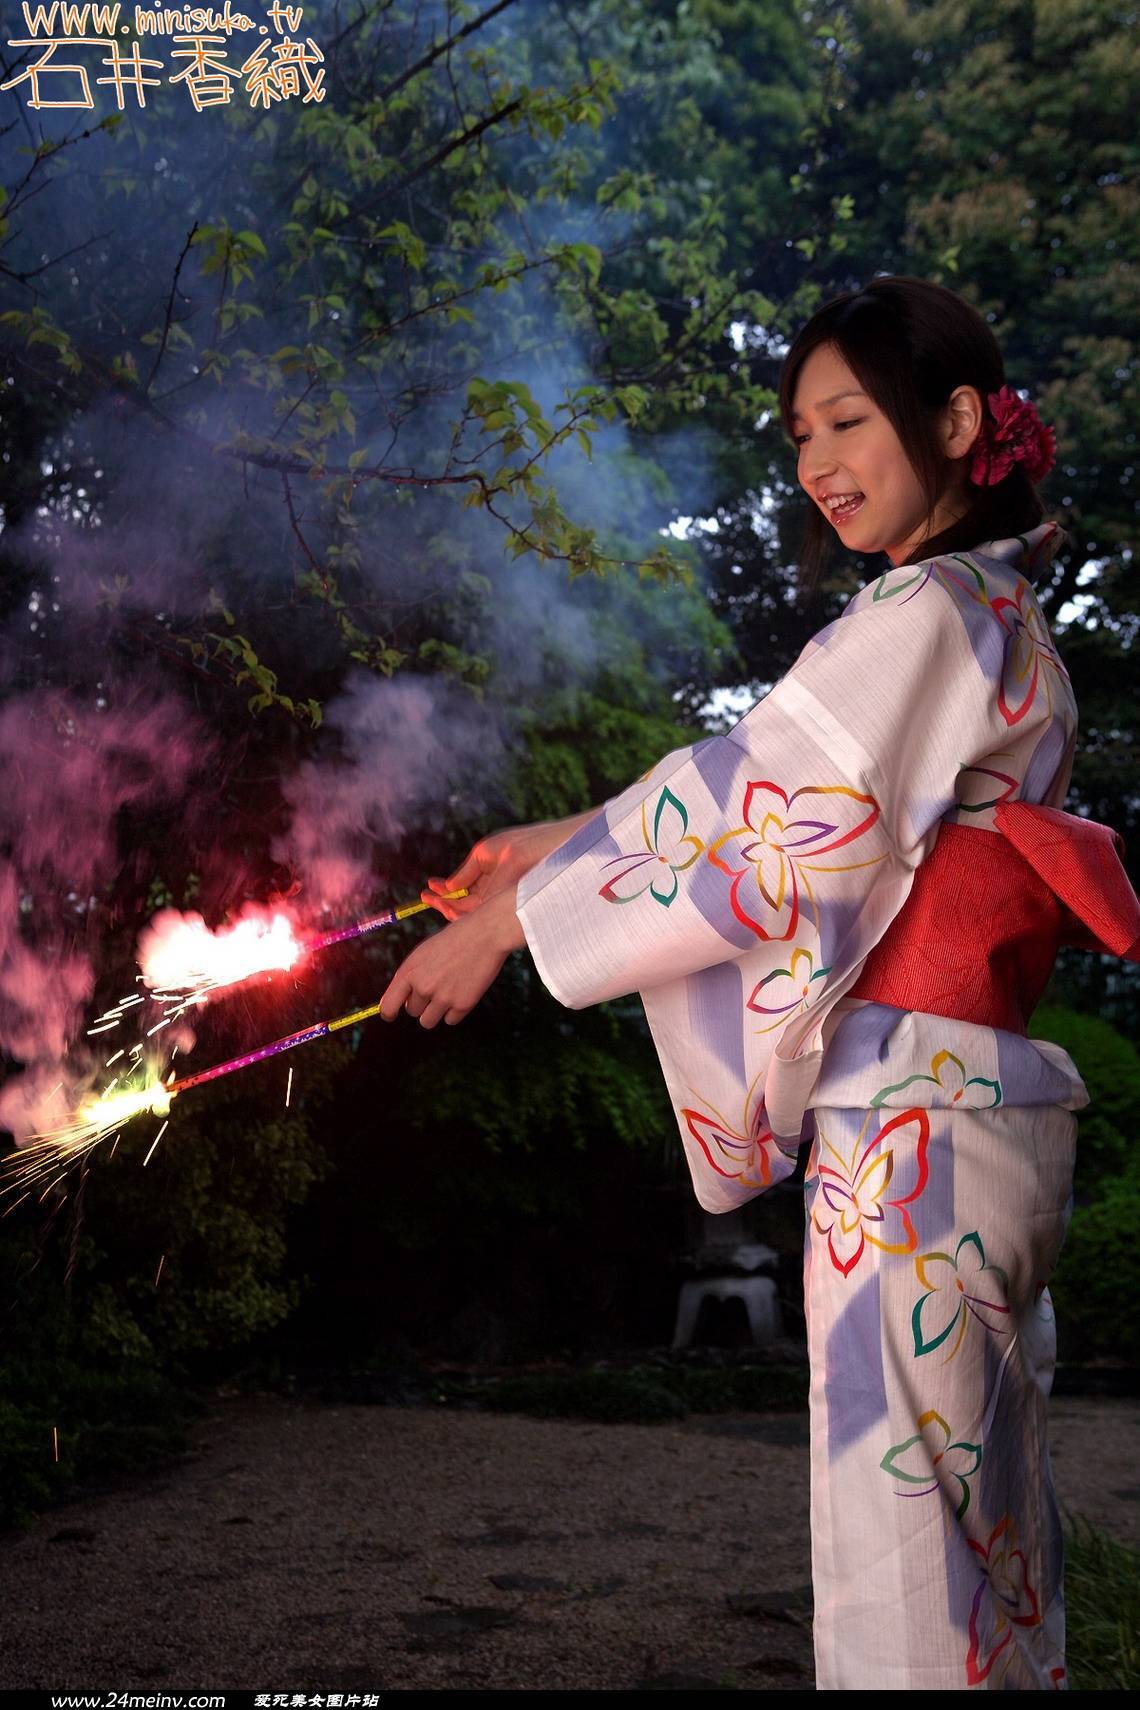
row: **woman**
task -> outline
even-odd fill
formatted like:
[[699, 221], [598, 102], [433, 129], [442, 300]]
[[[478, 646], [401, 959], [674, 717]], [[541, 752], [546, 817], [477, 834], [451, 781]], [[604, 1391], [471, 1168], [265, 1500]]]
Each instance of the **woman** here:
[[[826, 1688], [1053, 1688], [1065, 1685], [1061, 1533], [1048, 1458], [1045, 1411], [1056, 1352], [1048, 1287], [1069, 1219], [1076, 1116], [1089, 1097], [1071, 1058], [1025, 1031], [1061, 941], [1140, 955], [1140, 907], [1121, 869], [1114, 833], [1063, 813], [1078, 725], [1072, 691], [1032, 587], [1064, 538], [1033, 490], [1053, 462], [1053, 433], [1005, 384], [1001, 354], [988, 324], [952, 291], [909, 277], [882, 277], [825, 305], [802, 330], [784, 362], [779, 405], [813, 511], [801, 567], [817, 574], [826, 537], [890, 560], [733, 730], [672, 753], [603, 808], [553, 825], [514, 828], [478, 843], [458, 870], [427, 893], [452, 924], [408, 956], [385, 993], [382, 1012], [455, 1023], [478, 1001], [512, 949], [528, 947], [548, 989], [571, 1009], [640, 991], [701, 1206], [727, 1211], [793, 1172], [801, 1139], [811, 1141], [806, 1177], [805, 1294], [811, 1375], [811, 1507], [817, 1685]], [[467, 885], [468, 900], [444, 904], [436, 892]]]

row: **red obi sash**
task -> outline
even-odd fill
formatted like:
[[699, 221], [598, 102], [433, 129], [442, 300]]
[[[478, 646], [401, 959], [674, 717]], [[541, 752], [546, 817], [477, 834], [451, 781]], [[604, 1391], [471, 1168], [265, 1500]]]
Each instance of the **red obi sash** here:
[[1012, 800], [995, 807], [996, 831], [944, 820], [930, 856], [918, 867], [907, 901], [871, 953], [848, 996], [1026, 1034], [1027, 1021], [1047, 983], [1061, 944], [1140, 960], [1140, 903], [1120, 859], [1124, 841], [1114, 829], [1058, 809]]

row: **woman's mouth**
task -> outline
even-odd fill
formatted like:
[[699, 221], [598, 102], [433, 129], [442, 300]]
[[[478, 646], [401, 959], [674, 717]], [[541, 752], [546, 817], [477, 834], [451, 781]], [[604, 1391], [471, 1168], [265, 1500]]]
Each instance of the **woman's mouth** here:
[[835, 506], [825, 506], [832, 521], [839, 525], [851, 519], [862, 507], [865, 500], [865, 495], [858, 493], [840, 504]]

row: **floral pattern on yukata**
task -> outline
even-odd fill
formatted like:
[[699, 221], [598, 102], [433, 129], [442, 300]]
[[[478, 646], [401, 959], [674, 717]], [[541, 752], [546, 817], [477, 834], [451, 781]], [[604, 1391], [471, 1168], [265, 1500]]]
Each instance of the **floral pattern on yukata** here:
[[966, 1659], [967, 1685], [977, 1685], [986, 1680], [996, 1668], [998, 1680], [1005, 1674], [1012, 1656], [1015, 1626], [1035, 1627], [1041, 1620], [1037, 1594], [1030, 1580], [1027, 1561], [1019, 1545], [1013, 1517], [1007, 1512], [993, 1529], [987, 1541], [968, 1540], [982, 1573], [973, 1601], [969, 1621], [969, 1646]]
[[[991, 766], [964, 766], [959, 769], [956, 780], [956, 809], [967, 814], [984, 812], [1016, 796], [1020, 781], [1015, 775], [998, 770]], [[994, 794], [994, 784], [998, 784], [1002, 787]], [[1002, 755], [993, 755], [994, 759], [1002, 758]]]
[[764, 1106], [762, 1101], [757, 1107], [751, 1121], [745, 1124], [743, 1131], [737, 1130], [717, 1113], [709, 1116], [694, 1108], [683, 1108], [681, 1113], [692, 1137], [701, 1149], [710, 1167], [719, 1175], [747, 1186], [766, 1188], [772, 1184], [772, 1163], [774, 1154], [784, 1155], [768, 1125]]
[[[848, 1159], [843, 1157], [827, 1140], [817, 1120], [817, 1159], [818, 1189], [811, 1220], [818, 1234], [826, 1238], [830, 1262], [846, 1277], [855, 1269], [869, 1244], [889, 1254], [911, 1254], [919, 1242], [908, 1208], [924, 1192], [928, 1178], [929, 1117], [926, 1109], [916, 1108], [900, 1111], [867, 1139], [867, 1130], [877, 1114], [869, 1111]], [[822, 1199], [825, 1209], [821, 1216], [818, 1200]]]
[[939, 581], [947, 590], [987, 609], [1003, 632], [1002, 672], [996, 689], [1000, 714], [1010, 727], [1019, 724], [1033, 707], [1039, 688], [1043, 688], [1049, 714], [1053, 713], [1053, 682], [1058, 677], [1069, 683], [1069, 675], [1053, 644], [1031, 582], [1020, 576], [1012, 593], [993, 596], [981, 570], [967, 559], [952, 555], [915, 566], [901, 566], [883, 573], [872, 586], [871, 603], [895, 600], [905, 604], [933, 581]]
[[918, 1417], [916, 1434], [891, 1447], [880, 1462], [881, 1468], [902, 1483], [914, 1487], [895, 1493], [906, 1498], [927, 1496], [944, 1489], [955, 1504], [955, 1519], [961, 1519], [970, 1505], [970, 1491], [967, 1481], [979, 1468], [982, 1458], [982, 1444], [962, 1440], [953, 1442], [951, 1428], [940, 1414], [932, 1409]]
[[866, 860], [820, 859], [851, 847], [877, 822], [881, 809], [874, 797], [844, 785], [805, 785], [789, 793], [771, 780], [751, 780], [745, 787], [742, 811], [743, 824], [719, 836], [708, 848], [708, 859], [731, 880], [730, 901], [734, 916], [763, 940], [791, 941], [799, 930], [805, 902], [818, 934], [821, 918], [810, 875], [814, 873], [845, 872], [884, 861], [886, 850]]
[[1020, 723], [1032, 705], [1039, 687], [1043, 687], [1048, 708], [1053, 712], [1053, 679], [1059, 675], [1068, 684], [1069, 676], [1054, 646], [1031, 585], [1020, 578], [1012, 596], [1000, 596], [992, 600], [991, 609], [1006, 634], [1002, 673], [998, 690], [998, 704], [1003, 717], [1010, 726]]
[[960, 1238], [954, 1257], [942, 1252], [930, 1252], [915, 1258], [915, 1269], [925, 1291], [912, 1310], [912, 1328], [916, 1359], [941, 1348], [954, 1336], [945, 1361], [955, 1358], [972, 1319], [994, 1333], [1009, 1332], [1008, 1274], [999, 1266], [987, 1264], [982, 1240], [976, 1230]]
[[[614, 869], [598, 894], [609, 902], [627, 903], [635, 900], [647, 891], [657, 903], [668, 907], [678, 894], [679, 886], [677, 875], [690, 869], [705, 849], [702, 840], [688, 833], [688, 813], [683, 803], [667, 787], [663, 787], [654, 805], [650, 822], [648, 800], [642, 804], [641, 821], [644, 849], [631, 854], [621, 854], [604, 863], [602, 870]], [[668, 868], [668, 874], [661, 874], [661, 866]]]
[[[1001, 1082], [980, 1076], [968, 1076], [966, 1067], [962, 1060], [947, 1049], [942, 1049], [930, 1059], [930, 1073], [915, 1073], [901, 1081], [881, 1088], [871, 1098], [871, 1105], [876, 1108], [884, 1104], [891, 1094], [903, 1091], [918, 1083], [931, 1084], [950, 1094], [950, 1105], [961, 1103], [963, 1108], [984, 1109], [994, 1108], [1002, 1102]], [[971, 1093], [969, 1089], [977, 1087], [979, 1091]]]
[[894, 599], [904, 604], [923, 590], [932, 579], [940, 583], [953, 595], [965, 595], [967, 599], [987, 607], [991, 604], [985, 579], [980, 570], [966, 558], [951, 557], [933, 559], [919, 564], [898, 566], [885, 572], [870, 586], [872, 604]]
[[757, 983], [746, 1002], [747, 1009], [761, 1016], [774, 1018], [766, 1026], [756, 1029], [757, 1033], [771, 1032], [789, 1018], [806, 1010], [821, 991], [831, 967], [815, 968], [813, 951], [804, 947], [796, 947], [792, 952], [787, 968], [774, 970]]

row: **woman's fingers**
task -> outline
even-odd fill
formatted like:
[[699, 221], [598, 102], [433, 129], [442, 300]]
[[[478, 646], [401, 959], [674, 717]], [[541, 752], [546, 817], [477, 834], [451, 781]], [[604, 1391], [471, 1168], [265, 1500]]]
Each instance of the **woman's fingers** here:
[[421, 1026], [428, 1028], [434, 1027], [442, 1020], [452, 1026], [469, 1013], [466, 1008], [456, 1007], [450, 998], [433, 998], [413, 991], [407, 998], [403, 1006], [410, 1017], [419, 1021]]
[[[428, 888], [421, 891], [420, 900], [438, 910], [447, 920], [452, 921], [472, 913], [482, 905], [492, 893], [489, 888], [489, 877], [486, 870], [482, 870], [466, 885], [457, 885], [453, 879], [445, 880], [432, 877], [428, 882]], [[460, 897], [451, 897], [447, 893], [457, 889], [466, 889], [467, 895]]]
[[471, 913], [480, 906], [480, 897], [455, 900], [444, 900], [428, 892], [422, 892], [420, 900], [438, 911], [446, 921], [452, 922]]
[[441, 882], [444, 888], [451, 890], [466, 887], [473, 883], [484, 871], [484, 865], [477, 857], [473, 849], [446, 882]]
[[432, 876], [427, 880], [427, 886], [420, 892], [420, 901], [434, 908], [450, 921], [470, 912], [478, 906], [479, 898], [469, 895], [462, 897], [454, 897], [448, 894], [463, 887], [455, 886], [452, 881]]
[[457, 932], [443, 930], [425, 938], [396, 970], [381, 1000], [380, 1012], [385, 1019], [392, 1020], [403, 1010], [424, 1027], [433, 1027], [445, 1018], [452, 1026], [474, 1007], [498, 975], [508, 952], [503, 945], [497, 910], [492, 910], [483, 921], [455, 922]]

